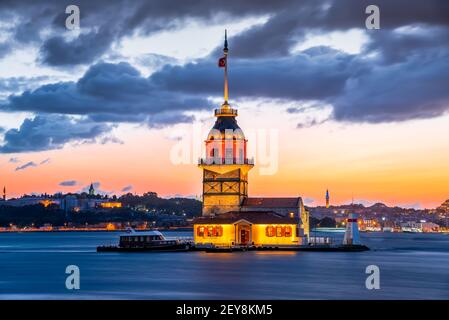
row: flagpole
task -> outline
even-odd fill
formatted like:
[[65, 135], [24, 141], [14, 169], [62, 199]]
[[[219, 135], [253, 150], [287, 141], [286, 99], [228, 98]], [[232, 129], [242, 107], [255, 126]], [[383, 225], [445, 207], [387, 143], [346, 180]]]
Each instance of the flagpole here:
[[228, 102], [228, 75], [227, 70], [228, 62], [227, 64], [228, 47], [227, 36], [227, 32], [225, 29], [225, 37], [224, 48], [223, 50], [225, 59], [224, 78], [224, 105], [225, 107], [229, 107]]

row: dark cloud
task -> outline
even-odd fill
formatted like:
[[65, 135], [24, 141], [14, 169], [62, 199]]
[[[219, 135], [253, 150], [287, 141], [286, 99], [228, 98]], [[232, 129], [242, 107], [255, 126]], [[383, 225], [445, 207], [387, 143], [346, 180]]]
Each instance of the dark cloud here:
[[182, 113], [185, 111], [202, 109], [207, 108], [209, 104], [208, 100], [193, 93], [177, 94], [162, 87], [153, 81], [153, 77], [145, 78], [133, 67], [127, 63], [112, 64], [108, 63], [99, 63], [91, 67], [82, 78], [76, 82], [61, 82], [42, 86], [32, 91], [26, 91], [19, 95], [10, 96], [7, 103], [0, 108], [7, 111], [29, 111], [34, 112], [79, 115], [88, 115], [92, 121], [103, 122], [137, 122], [148, 123], [152, 128], [182, 122], [191, 122], [193, 118]]
[[287, 113], [293, 114], [297, 113], [301, 113], [302, 111], [302, 109], [300, 108], [294, 107], [290, 107], [286, 109]]
[[48, 115], [46, 116], [37, 116], [32, 119], [25, 119], [19, 129], [10, 129], [4, 135], [4, 143], [0, 148], [0, 153], [15, 153], [41, 151], [45, 150], [58, 149], [62, 148], [66, 143], [80, 141], [96, 142], [95, 138], [108, 134], [112, 127], [110, 125], [95, 123], [91, 121], [83, 119], [76, 119], [63, 115]]
[[[51, 33], [50, 38], [42, 39], [41, 58], [43, 62], [58, 66], [87, 63], [97, 60], [110, 48], [111, 44], [124, 36], [138, 33], [147, 34], [179, 28], [192, 21], [205, 24], [220, 23], [224, 25], [245, 17], [268, 16], [267, 21], [230, 38], [230, 96], [235, 99], [276, 99], [298, 103], [307, 100], [317, 100], [334, 106], [333, 116], [336, 120], [380, 122], [435, 117], [448, 111], [448, 88], [449, 26], [449, 2], [442, 0], [416, 1], [396, 0], [379, 0], [375, 3], [381, 8], [381, 29], [367, 31], [368, 42], [360, 55], [350, 55], [323, 46], [292, 54], [292, 49], [310, 32], [321, 34], [331, 31], [343, 31], [355, 28], [365, 30], [365, 7], [373, 3], [367, 0], [305, 1], [284, 0], [280, 1], [201, 1], [195, 0], [173, 1], [80, 1], [83, 32], [77, 37], [68, 39], [65, 34]], [[168, 61], [156, 61], [166, 66], [145, 78], [129, 63], [96, 63], [76, 82], [62, 82], [50, 84], [9, 97], [7, 102], [0, 106], [0, 110], [58, 114], [84, 115], [92, 122], [141, 122], [155, 128], [176, 123], [193, 121], [184, 112], [212, 107], [207, 97], [222, 95], [222, 70], [215, 67], [221, 48], [217, 49], [206, 58], [179, 67]], [[30, 16], [36, 20], [36, 29], [40, 29], [51, 18], [53, 28], [62, 28], [65, 18], [64, 3], [56, 4], [44, 1], [38, 6], [29, 6]], [[20, 11], [22, 4], [7, 1], [9, 11], [21, 16], [26, 31], [27, 19]], [[19, 28], [15, 42], [30, 41], [20, 36]], [[41, 33], [30, 32], [29, 38], [41, 37]], [[297, 112], [292, 108], [286, 112]]]
[[49, 77], [45, 76], [39, 76], [37, 77], [18, 77], [0, 78], [0, 95], [6, 94], [17, 93], [27, 89], [31, 86], [37, 86], [41, 83], [50, 79]]
[[[64, 36], [72, 34], [65, 27], [65, 21], [68, 15], [64, 13], [66, 6], [74, 3], [69, 1], [11, 1], [5, 0], [0, 3], [0, 9], [9, 11], [11, 20], [16, 22], [16, 28], [13, 41], [21, 43], [43, 43], [40, 49], [42, 62], [55, 66], [67, 66], [92, 62], [106, 52], [114, 42], [125, 36], [137, 33], [149, 35], [158, 32], [180, 28], [193, 21], [200, 23], [221, 23], [225, 20], [230, 22], [245, 17], [273, 14], [283, 6], [291, 4], [292, 0], [279, 0], [275, 2], [268, 1], [255, 3], [251, 1], [243, 2], [237, 0], [219, 1], [178, 0], [174, 1], [158, 0], [151, 1], [139, 0], [133, 1], [117, 0], [113, 1], [107, 0], [79, 0], [75, 3], [80, 9], [82, 34], [68, 41]], [[49, 36], [42, 35], [44, 31], [52, 31]]]
[[27, 163], [21, 166], [16, 167], [15, 171], [25, 170], [25, 169], [33, 167], [35, 167], [39, 166], [35, 163], [31, 161], [32, 162], [27, 162]]
[[125, 187], [120, 191], [124, 192], [128, 192], [132, 190], [133, 188], [133, 186], [131, 185], [129, 185]]
[[19, 163], [20, 162], [19, 158], [15, 157], [13, 157], [9, 159], [9, 162], [12, 163]]
[[299, 129], [309, 128], [315, 126], [319, 125], [327, 121], [327, 119], [323, 120], [311, 119], [307, 119], [306, 121], [299, 123], [298, 123], [296, 127]]
[[102, 29], [98, 31], [79, 35], [75, 40], [69, 41], [66, 40], [62, 37], [54, 37], [45, 41], [41, 47], [41, 58], [44, 63], [55, 66], [59, 66], [74, 65], [88, 63], [98, 58], [109, 49], [113, 38], [114, 37], [108, 29]]
[[[345, 53], [325, 47], [315, 47], [284, 58], [246, 59], [233, 59], [229, 61], [230, 95], [233, 99], [271, 99], [301, 103], [305, 100], [317, 100], [334, 106], [333, 117], [338, 120], [379, 122], [403, 120], [438, 116], [447, 111], [449, 94], [445, 88], [449, 87], [448, 74], [449, 48], [429, 46], [421, 51], [417, 51], [406, 59], [395, 63], [385, 63], [385, 57], [367, 58]], [[211, 104], [205, 97], [222, 95], [223, 77], [222, 70], [216, 67], [216, 61], [209, 57], [183, 66], [168, 65], [146, 78], [128, 63], [101, 63], [94, 65], [76, 82], [67, 82], [45, 85], [33, 91], [26, 91], [20, 95], [10, 96], [8, 101], [0, 109], [11, 111], [26, 111], [48, 113], [62, 113], [88, 116], [91, 121], [102, 122], [140, 122], [156, 128], [182, 122], [191, 122], [194, 117], [185, 115], [184, 111], [210, 109]], [[287, 112], [298, 112], [297, 108], [290, 108]]]
[[449, 52], [427, 59], [418, 56], [406, 62], [393, 65], [375, 67], [369, 72], [347, 82], [345, 93], [333, 101], [335, 120], [376, 122], [395, 121], [401, 121], [409, 119], [427, 118], [439, 116], [449, 111]]
[[12, 49], [12, 45], [8, 42], [7, 41], [3, 42], [0, 42], [0, 59], [7, 55], [11, 50]]
[[[245, 58], [270, 57], [281, 57], [289, 54], [290, 50], [300, 41], [307, 32], [316, 31], [323, 33], [331, 31], [343, 31], [355, 28], [364, 30], [366, 17], [365, 8], [374, 3], [369, 0], [354, 0], [320, 1], [291, 1], [286, 6], [277, 8], [266, 23], [252, 28], [247, 31], [233, 37], [231, 47], [233, 56]], [[408, 25], [419, 24], [449, 27], [449, 2], [442, 0], [419, 1], [399, 0], [378, 0], [375, 4], [381, 9], [381, 30], [390, 31], [395, 28]], [[379, 34], [374, 31], [369, 33], [369, 36]], [[219, 49], [213, 53], [217, 54]]]
[[43, 160], [38, 164], [41, 165], [42, 165], [50, 163], [50, 160], [52, 159], [48, 158]]
[[78, 185], [78, 181], [74, 180], [66, 180], [68, 181], [63, 181], [59, 183], [59, 186], [62, 186], [69, 187]]
[[[282, 56], [288, 54], [291, 47], [309, 30], [345, 30], [353, 28], [363, 28], [366, 17], [365, 8], [373, 2], [366, 0], [339, 0], [327, 1], [305, 0], [301, 1], [293, 0], [262, 1], [218, 0], [199, 1], [195, 0], [178, 0], [174, 1], [158, 0], [147, 1], [143, 0], [130, 1], [120, 0], [98, 0], [94, 1], [80, 0], [75, 3], [80, 7], [82, 34], [68, 41], [63, 33], [72, 34], [64, 28], [66, 16], [64, 8], [73, 2], [67, 1], [4, 1], [0, 2], [0, 8], [7, 11], [9, 19], [16, 22], [16, 28], [12, 42], [27, 43], [32, 42], [41, 43], [41, 60], [51, 65], [61, 66], [73, 65], [92, 62], [106, 52], [114, 42], [125, 36], [139, 33], [148, 34], [180, 28], [193, 21], [207, 25], [212, 23], [229, 24], [246, 17], [270, 16], [265, 24], [250, 29], [234, 38], [234, 56], [239, 57], [265, 57]], [[381, 27], [391, 29], [405, 25], [420, 23], [431, 25], [449, 25], [449, 3], [445, 0], [410, 1], [406, 0], [379, 0], [375, 2], [381, 9]], [[50, 36], [45, 36], [44, 30], [51, 30]]]
[[437, 27], [427, 27], [422, 25], [407, 26], [400, 30], [391, 31], [387, 30], [380, 30], [371, 34], [369, 43], [363, 49], [362, 55], [374, 53], [379, 55], [383, 64], [393, 64], [407, 61], [412, 59], [425, 60], [433, 59], [436, 56], [447, 53], [449, 40], [449, 28]]
[[[361, 71], [366, 65], [354, 63], [354, 56], [342, 53], [336, 50], [319, 48], [321, 50], [308, 50], [296, 55], [283, 58], [250, 60], [244, 59], [234, 59], [229, 61], [230, 95], [236, 98], [244, 97], [259, 98], [300, 99], [312, 99], [333, 96], [339, 94], [344, 87], [345, 82], [351, 75]], [[223, 83], [223, 73], [221, 69], [217, 68], [215, 60], [206, 60], [201, 62], [188, 64], [184, 66], [167, 66], [160, 71], [153, 74], [151, 78], [158, 85], [171, 91], [189, 93], [195, 93], [221, 95]]]

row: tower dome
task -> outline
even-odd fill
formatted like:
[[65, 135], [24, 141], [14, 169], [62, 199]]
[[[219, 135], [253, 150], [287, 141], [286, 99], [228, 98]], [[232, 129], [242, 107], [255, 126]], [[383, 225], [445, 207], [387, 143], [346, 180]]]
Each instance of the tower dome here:
[[218, 116], [216, 121], [214, 125], [211, 129], [208, 135], [207, 140], [227, 139], [240, 140], [246, 140], [243, 132], [237, 123], [235, 117], [223, 116]]

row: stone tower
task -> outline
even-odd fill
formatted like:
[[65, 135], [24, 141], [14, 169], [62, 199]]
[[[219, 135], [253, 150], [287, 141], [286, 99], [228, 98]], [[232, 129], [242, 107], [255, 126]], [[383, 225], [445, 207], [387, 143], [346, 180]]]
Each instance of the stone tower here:
[[218, 66], [224, 69], [224, 101], [220, 108], [215, 110], [216, 121], [205, 142], [206, 146], [206, 157], [199, 160], [199, 166], [203, 171], [203, 215], [215, 215], [230, 211], [240, 210], [240, 206], [248, 194], [248, 172], [254, 166], [253, 161], [247, 158], [246, 139], [236, 120], [237, 110], [232, 108], [228, 102], [228, 78], [227, 69], [228, 45], [226, 31], [223, 52], [223, 57], [219, 59]]

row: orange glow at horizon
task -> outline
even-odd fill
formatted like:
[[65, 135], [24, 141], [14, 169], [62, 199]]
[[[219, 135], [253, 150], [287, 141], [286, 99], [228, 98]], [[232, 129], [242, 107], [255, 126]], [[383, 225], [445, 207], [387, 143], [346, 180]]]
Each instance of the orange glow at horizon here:
[[[278, 171], [273, 175], [261, 175], [257, 165], [249, 174], [249, 196], [301, 196], [310, 206], [325, 205], [325, 191], [329, 188], [331, 205], [348, 204], [353, 196], [355, 201], [382, 202], [391, 206], [419, 206], [423, 208], [434, 208], [449, 198], [449, 136], [447, 132], [449, 116], [432, 119], [390, 124], [344, 125], [332, 122], [302, 130], [296, 129], [294, 120], [289, 119], [288, 126], [284, 125], [286, 116], [273, 113], [273, 117], [262, 117], [247, 110], [239, 110], [238, 123], [243, 130], [256, 127], [279, 129], [279, 160]], [[63, 149], [36, 153], [8, 155], [0, 155], [0, 187], [6, 186], [8, 198], [33, 193], [77, 192], [94, 182], [100, 182], [99, 190], [120, 195], [124, 186], [133, 185], [131, 192], [140, 194], [150, 191], [156, 192], [161, 196], [185, 195], [190, 196], [200, 195], [202, 174], [195, 163], [176, 165], [170, 161], [170, 149], [176, 144], [176, 140], [169, 140], [163, 131], [140, 128], [123, 128], [119, 136], [126, 143], [120, 144], [67, 146]], [[47, 158], [51, 159], [49, 163], [23, 170], [15, 171], [17, 164], [8, 162], [12, 156], [17, 157], [24, 163], [28, 161], [38, 162]], [[60, 186], [61, 181], [76, 180], [78, 184], [71, 187]], [[203, 126], [210, 129], [213, 118]]]

